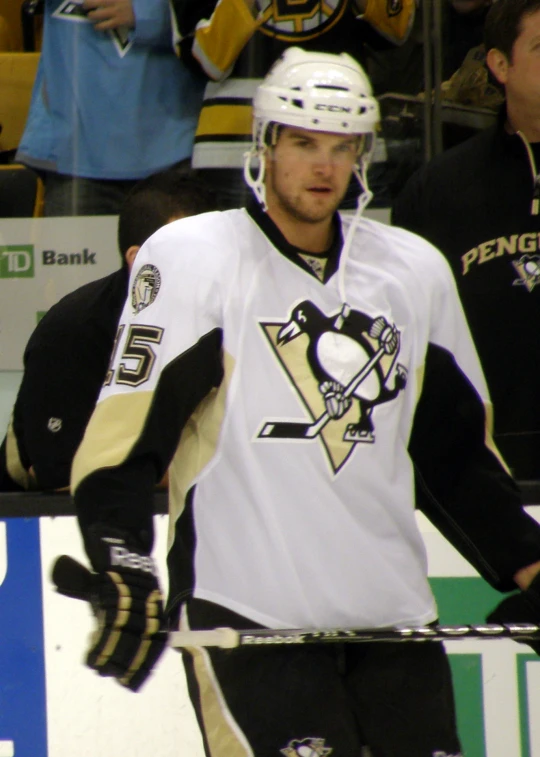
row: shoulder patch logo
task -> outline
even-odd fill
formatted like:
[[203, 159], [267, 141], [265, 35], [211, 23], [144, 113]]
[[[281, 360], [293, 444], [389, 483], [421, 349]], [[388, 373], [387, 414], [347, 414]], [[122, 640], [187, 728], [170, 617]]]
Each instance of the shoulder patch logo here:
[[131, 302], [134, 313], [138, 313], [150, 305], [155, 301], [161, 285], [161, 274], [155, 265], [147, 264], [141, 267], [137, 274], [132, 287], [131, 296]]
[[323, 445], [334, 473], [338, 472], [349, 458], [358, 443], [371, 444], [375, 442], [374, 414], [377, 406], [395, 399], [406, 386], [408, 370], [397, 361], [400, 349], [400, 332], [381, 315], [374, 318], [345, 304], [340, 311], [327, 315], [308, 299], [292, 308], [287, 322], [259, 322], [276, 358], [310, 414], [311, 420], [268, 419], [262, 423], [257, 435], [260, 440], [283, 440], [306, 441], [318, 439]]

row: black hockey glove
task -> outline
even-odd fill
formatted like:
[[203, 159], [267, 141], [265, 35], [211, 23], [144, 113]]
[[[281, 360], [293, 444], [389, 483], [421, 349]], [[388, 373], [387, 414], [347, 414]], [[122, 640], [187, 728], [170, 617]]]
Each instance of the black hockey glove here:
[[124, 534], [101, 534], [93, 543], [92, 561], [97, 572], [93, 573], [66, 556], [58, 558], [53, 571], [53, 580], [60, 592], [72, 597], [86, 599], [91, 602], [98, 625], [91, 638], [91, 645], [86, 658], [86, 664], [103, 676], [115, 677], [123, 685], [136, 692], [147, 678], [164, 649], [166, 642], [162, 597], [157, 578], [155, 564], [152, 558], [135, 549]]
[[[524, 623], [528, 623], [540, 625], [540, 572], [532, 581], [527, 590], [518, 592], [511, 595], [502, 600], [497, 606], [487, 617], [487, 622], [501, 624]], [[534, 651], [538, 655], [540, 655], [540, 642], [523, 641], [522, 643], [527, 643]]]

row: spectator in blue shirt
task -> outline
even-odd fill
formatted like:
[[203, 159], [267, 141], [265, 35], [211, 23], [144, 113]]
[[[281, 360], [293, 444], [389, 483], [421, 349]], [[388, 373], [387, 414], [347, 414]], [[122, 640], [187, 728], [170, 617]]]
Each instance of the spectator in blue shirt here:
[[45, 215], [117, 214], [122, 199], [136, 181], [189, 159], [202, 97], [203, 79], [187, 69], [174, 53], [168, 0], [44, 0], [44, 25], [42, 51], [27, 122], [16, 158], [39, 172], [45, 183]]

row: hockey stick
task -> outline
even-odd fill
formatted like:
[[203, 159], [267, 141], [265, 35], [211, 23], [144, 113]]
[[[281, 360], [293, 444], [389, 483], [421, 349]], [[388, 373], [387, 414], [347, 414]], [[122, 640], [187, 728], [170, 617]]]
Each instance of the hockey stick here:
[[[433, 641], [507, 639], [518, 641], [540, 641], [540, 626], [528, 623], [511, 623], [513, 624], [441, 625], [414, 627], [367, 629], [328, 629], [322, 630], [300, 629], [271, 629], [237, 630], [230, 628], [218, 628], [209, 630], [175, 631], [168, 633], [168, 642], [171, 647], [208, 646], [227, 648], [250, 646], [344, 643], [374, 642]], [[55, 562], [52, 572], [52, 580], [58, 592], [68, 597], [90, 601], [96, 588], [96, 575], [79, 562], [63, 554]]]
[[516, 641], [540, 641], [540, 625], [525, 623], [513, 624], [453, 625], [438, 625], [419, 627], [367, 629], [337, 629], [321, 630], [299, 629], [277, 629], [236, 630], [231, 628], [218, 628], [210, 630], [169, 632], [169, 645], [173, 647], [206, 646], [225, 648], [248, 646], [328, 644], [336, 643], [387, 642], [409, 642], [510, 639]]
[[[284, 438], [311, 439], [317, 436], [324, 427], [332, 419], [326, 410], [321, 416], [313, 422], [305, 421], [267, 421], [258, 435], [260, 438]], [[358, 386], [387, 352], [382, 345], [368, 362], [364, 366], [353, 378], [346, 387], [343, 392], [343, 397], [348, 398], [355, 390]]]

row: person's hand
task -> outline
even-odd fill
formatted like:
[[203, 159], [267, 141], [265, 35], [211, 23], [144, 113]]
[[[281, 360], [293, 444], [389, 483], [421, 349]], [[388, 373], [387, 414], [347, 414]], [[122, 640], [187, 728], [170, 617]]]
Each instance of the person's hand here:
[[[487, 622], [500, 624], [525, 623], [540, 625], [540, 572], [531, 582], [526, 590], [515, 593], [503, 599], [491, 613], [487, 617]], [[540, 642], [523, 641], [522, 643], [527, 643], [534, 651], [538, 655], [540, 655]]]
[[116, 29], [120, 27], [126, 27], [131, 29], [135, 27], [135, 17], [132, 5], [132, 0], [84, 0], [83, 5], [88, 17], [92, 22], [96, 31], [106, 31]]
[[133, 691], [137, 691], [147, 678], [163, 651], [166, 643], [162, 597], [158, 583], [154, 561], [150, 556], [137, 551], [123, 535], [102, 533], [93, 547], [92, 561], [98, 572], [93, 573], [67, 556], [59, 557], [53, 569], [52, 579], [59, 591], [65, 595], [90, 601], [97, 621], [97, 627], [91, 637], [90, 646], [86, 658], [86, 664], [103, 676], [115, 677], [122, 685]]

